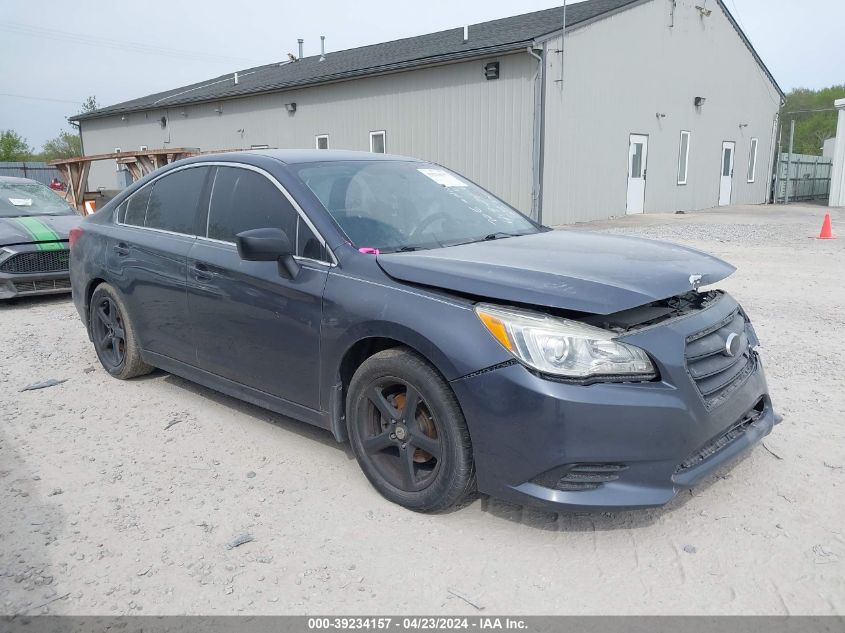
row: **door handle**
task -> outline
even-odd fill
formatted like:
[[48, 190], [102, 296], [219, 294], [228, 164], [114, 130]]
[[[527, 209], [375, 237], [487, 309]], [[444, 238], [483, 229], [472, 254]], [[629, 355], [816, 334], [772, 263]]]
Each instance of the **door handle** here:
[[119, 243], [113, 247], [113, 251], [119, 256], [126, 256], [130, 254], [130, 250], [127, 244], [123, 243]]
[[191, 272], [194, 279], [198, 281], [209, 281], [214, 278], [215, 275], [205, 264], [198, 263], [189, 267]]

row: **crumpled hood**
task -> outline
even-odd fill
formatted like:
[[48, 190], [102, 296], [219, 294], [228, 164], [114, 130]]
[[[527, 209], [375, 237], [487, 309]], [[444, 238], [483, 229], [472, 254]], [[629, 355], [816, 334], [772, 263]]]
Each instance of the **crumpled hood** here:
[[497, 300], [549, 307], [594, 314], [610, 314], [687, 292], [693, 289], [691, 275], [701, 275], [701, 286], [718, 282], [734, 272], [735, 267], [711, 255], [679, 245], [640, 238], [577, 231], [555, 230], [537, 234], [415, 252], [383, 254], [377, 256], [378, 263], [387, 274], [396, 279]]
[[68, 239], [70, 229], [79, 225], [83, 218], [77, 214], [72, 215], [51, 216], [43, 215], [23, 216], [15, 218], [0, 217], [0, 246], [60, 240], [64, 241]]

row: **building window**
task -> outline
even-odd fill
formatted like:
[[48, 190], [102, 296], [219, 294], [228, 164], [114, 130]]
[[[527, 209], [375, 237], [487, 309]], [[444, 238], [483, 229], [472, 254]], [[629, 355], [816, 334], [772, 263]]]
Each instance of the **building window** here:
[[688, 131], [681, 131], [680, 135], [679, 156], [677, 182], [678, 185], [686, 185], [688, 178], [688, 167], [689, 149], [691, 133]]
[[378, 131], [370, 132], [369, 136], [370, 138], [370, 152], [377, 153], [386, 153], [386, 132], [382, 130], [383, 131]]
[[329, 150], [329, 135], [316, 135], [316, 149]]
[[747, 177], [747, 182], [751, 183], [755, 181], [756, 173], [756, 167], [758, 143], [758, 138], [752, 138], [751, 141]]

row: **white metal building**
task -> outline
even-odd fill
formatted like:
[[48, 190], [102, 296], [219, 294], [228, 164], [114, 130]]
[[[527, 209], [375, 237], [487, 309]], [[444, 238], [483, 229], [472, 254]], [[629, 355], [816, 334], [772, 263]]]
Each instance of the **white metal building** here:
[[[205, 150], [267, 146], [284, 148], [327, 147], [403, 154], [437, 162], [464, 174], [549, 226], [633, 213], [692, 210], [730, 203], [763, 203], [769, 190], [778, 113], [783, 93], [721, 0], [589, 0], [566, 8], [556, 8], [385, 43], [258, 67], [78, 115], [86, 155], [141, 148], [196, 147]], [[122, 187], [114, 164], [94, 163], [88, 189]]]

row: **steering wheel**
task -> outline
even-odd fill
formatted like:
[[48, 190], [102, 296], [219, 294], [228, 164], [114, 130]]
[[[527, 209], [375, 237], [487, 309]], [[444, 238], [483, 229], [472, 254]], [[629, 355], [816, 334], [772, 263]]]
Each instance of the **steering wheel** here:
[[444, 211], [439, 211], [423, 218], [417, 226], [413, 230], [409, 236], [411, 240], [415, 239], [427, 229], [429, 225], [438, 220], [443, 219], [447, 220], [451, 219], [451, 215]]

